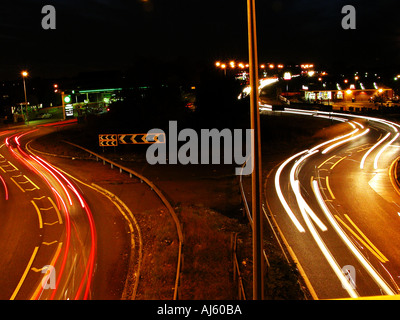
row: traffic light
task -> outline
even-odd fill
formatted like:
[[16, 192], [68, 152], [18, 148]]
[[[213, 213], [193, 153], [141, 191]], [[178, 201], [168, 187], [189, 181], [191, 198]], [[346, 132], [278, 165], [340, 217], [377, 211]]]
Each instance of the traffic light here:
[[64, 102], [68, 104], [69, 103], [71, 102], [71, 95], [64, 95]]

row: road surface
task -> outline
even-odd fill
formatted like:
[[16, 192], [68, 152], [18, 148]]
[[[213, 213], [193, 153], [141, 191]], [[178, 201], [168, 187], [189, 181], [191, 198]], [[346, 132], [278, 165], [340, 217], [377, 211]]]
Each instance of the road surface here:
[[[52, 130], [49, 126], [68, 126], [69, 122], [62, 122], [43, 126], [11, 128], [0, 132], [0, 249], [2, 253], [0, 260], [0, 288], [0, 299], [23, 300], [112, 299], [131, 298], [133, 288], [137, 288], [138, 279], [134, 275], [138, 267], [130, 256], [138, 254], [139, 247], [138, 230], [134, 225], [133, 219], [124, 207], [99, 187], [94, 187], [88, 182], [76, 180], [74, 176], [56, 167], [29, 149], [29, 141]], [[84, 180], [85, 175], [81, 173], [80, 178]]]
[[399, 125], [378, 119], [321, 112], [317, 113], [285, 109], [289, 113], [298, 113], [305, 116], [331, 117], [340, 124], [337, 133], [332, 134], [331, 140], [324, 141], [288, 158], [279, 164], [268, 177], [266, 183], [266, 202], [288, 244], [292, 250], [314, 299], [355, 298], [369, 296], [392, 295], [399, 294], [400, 276], [400, 234], [400, 196], [395, 187], [392, 165], [399, 155]]

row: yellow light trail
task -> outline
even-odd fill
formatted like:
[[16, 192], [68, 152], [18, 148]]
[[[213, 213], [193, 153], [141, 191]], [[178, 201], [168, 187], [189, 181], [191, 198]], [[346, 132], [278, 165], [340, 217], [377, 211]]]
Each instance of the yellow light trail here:
[[349, 239], [332, 215], [324, 201], [321, 194], [319, 190], [319, 186], [317, 180], [313, 180], [313, 190], [315, 195], [322, 210], [336, 232], [340, 237], [349, 249], [353, 254], [359, 261], [374, 280], [387, 295], [394, 295], [395, 293], [387, 284], [383, 279], [359, 251]]

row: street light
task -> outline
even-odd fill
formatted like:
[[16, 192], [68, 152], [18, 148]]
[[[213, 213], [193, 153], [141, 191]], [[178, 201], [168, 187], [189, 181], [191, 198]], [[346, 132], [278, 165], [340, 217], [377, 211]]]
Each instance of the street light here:
[[226, 76], [226, 64], [224, 63], [220, 65], [222, 66], [221, 67], [224, 71], [224, 76]]
[[28, 72], [27, 71], [23, 71], [21, 72], [23, 79], [24, 90], [25, 104], [26, 118], [28, 121], [29, 124], [28, 114], [27, 105], [27, 99], [26, 90], [25, 79], [28, 75]]

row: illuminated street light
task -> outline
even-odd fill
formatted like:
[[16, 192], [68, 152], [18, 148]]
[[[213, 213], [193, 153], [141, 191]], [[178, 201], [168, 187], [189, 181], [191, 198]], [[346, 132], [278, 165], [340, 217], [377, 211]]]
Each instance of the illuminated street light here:
[[221, 65], [221, 63], [220, 62], [216, 62], [215, 65], [216, 67], [220, 67]]
[[[28, 75], [28, 72], [26, 71], [22, 71], [21, 74], [23, 78], [24, 92], [25, 102], [25, 106], [26, 118], [28, 121], [29, 124], [28, 114], [27, 105], [27, 101], [26, 88], [25, 79]], [[22, 114], [23, 112], [23, 107], [22, 109]]]
[[224, 71], [224, 75], [226, 76], [226, 64], [222, 63], [224, 64], [221, 64], [221, 69], [225, 70]]
[[352, 94], [352, 90], [349, 89], [345, 92], [349, 95]]

